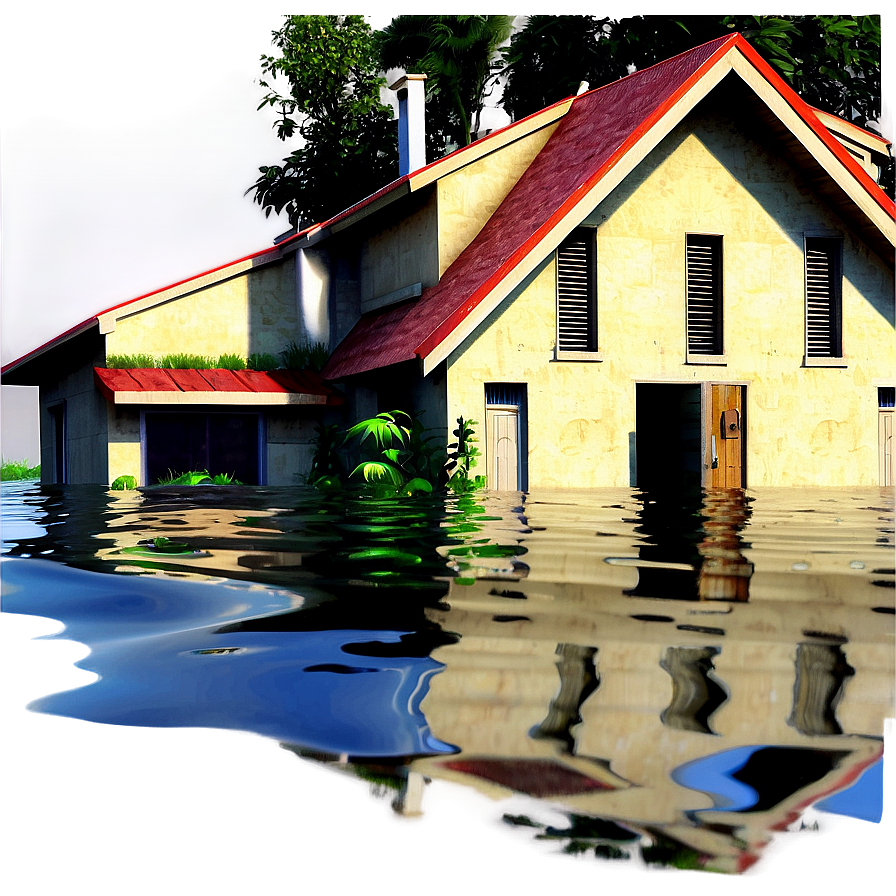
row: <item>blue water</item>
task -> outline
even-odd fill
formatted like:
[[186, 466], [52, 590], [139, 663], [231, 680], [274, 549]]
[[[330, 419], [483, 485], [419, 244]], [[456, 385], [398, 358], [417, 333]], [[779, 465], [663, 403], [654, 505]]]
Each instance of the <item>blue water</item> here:
[[[646, 863], [739, 872], [757, 860], [762, 848], [742, 844], [797, 817], [810, 806], [874, 822], [882, 818], [882, 722], [892, 706], [893, 584], [893, 495], [879, 490], [656, 495], [627, 490], [375, 500], [357, 491], [327, 496], [305, 489], [231, 488], [163, 489], [116, 493], [97, 488], [3, 483], [3, 611], [47, 617], [65, 624], [59, 636], [90, 648], [78, 666], [98, 676], [93, 684], [35, 700], [32, 711], [115, 725], [239, 729], [269, 737], [314, 762], [340, 763], [392, 790], [403, 808], [414, 774], [530, 796], [568, 817], [563, 829], [526, 815], [504, 817], [520, 835], [555, 840], [563, 851], [620, 859], [637, 853]], [[637, 791], [655, 794], [656, 816], [638, 803]]]

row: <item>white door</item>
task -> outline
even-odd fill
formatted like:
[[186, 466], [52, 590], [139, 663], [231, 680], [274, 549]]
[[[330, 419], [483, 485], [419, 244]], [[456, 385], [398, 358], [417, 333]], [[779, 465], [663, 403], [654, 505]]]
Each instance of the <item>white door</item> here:
[[499, 490], [516, 490], [520, 489], [519, 476], [519, 452], [520, 448], [519, 427], [519, 408], [514, 406], [488, 406], [486, 410], [487, 454], [487, 466], [488, 488]]

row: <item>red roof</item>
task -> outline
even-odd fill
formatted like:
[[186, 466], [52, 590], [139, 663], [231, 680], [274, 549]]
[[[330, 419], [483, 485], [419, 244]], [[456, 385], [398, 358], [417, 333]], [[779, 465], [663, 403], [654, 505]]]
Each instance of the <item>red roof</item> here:
[[94, 368], [95, 381], [100, 391], [108, 401], [119, 404], [191, 404], [214, 403], [255, 404], [302, 404], [337, 405], [345, 402], [342, 394], [322, 380], [319, 374], [311, 371], [290, 371], [284, 370], [266, 371], [211, 369], [172, 369], [142, 368], [126, 369]]
[[721, 37], [605, 86], [577, 97], [551, 137], [477, 236], [444, 273], [437, 285], [425, 290], [417, 301], [364, 315], [332, 355], [322, 374], [332, 380], [428, 355], [444, 341], [515, 267], [553, 230], [576, 204], [709, 69], [731, 50], [738, 47], [807, 122], [892, 218], [893, 204], [811, 112], [810, 108], [783, 82], [739, 33]]

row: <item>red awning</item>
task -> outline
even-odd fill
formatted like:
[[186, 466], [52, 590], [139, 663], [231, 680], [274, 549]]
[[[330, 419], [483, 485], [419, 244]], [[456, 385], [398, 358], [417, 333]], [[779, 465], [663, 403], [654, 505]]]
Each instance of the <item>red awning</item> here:
[[117, 405], [336, 405], [344, 403], [344, 397], [339, 391], [325, 383], [317, 373], [310, 371], [266, 371], [211, 369], [169, 369], [147, 368], [123, 369], [94, 368], [95, 381], [101, 393], [108, 400]]

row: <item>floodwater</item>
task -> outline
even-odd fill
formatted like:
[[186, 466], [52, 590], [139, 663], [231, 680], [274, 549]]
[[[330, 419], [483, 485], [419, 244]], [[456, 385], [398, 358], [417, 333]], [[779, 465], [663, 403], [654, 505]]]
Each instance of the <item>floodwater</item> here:
[[[112, 492], [98, 487], [3, 483], [3, 612], [61, 621], [58, 637], [88, 648], [76, 665], [94, 680], [78, 688], [41, 695], [28, 706], [34, 712], [106, 725], [248, 731], [279, 744], [295, 762], [327, 770], [334, 783], [347, 777], [367, 783], [352, 799], [385, 803], [392, 815], [426, 826], [442, 789], [475, 792], [489, 799], [474, 806], [513, 841], [578, 866], [590, 861], [597, 887], [604, 868], [625, 866], [633, 881], [660, 868], [753, 875], [775, 837], [844, 817], [874, 826], [883, 815], [883, 722], [894, 715], [893, 490], [729, 490], [656, 494], [629, 489], [476, 494], [466, 497], [377, 500], [356, 491], [326, 495], [303, 489], [208, 487]], [[253, 768], [233, 771], [237, 780], [252, 781]]]

